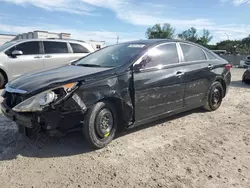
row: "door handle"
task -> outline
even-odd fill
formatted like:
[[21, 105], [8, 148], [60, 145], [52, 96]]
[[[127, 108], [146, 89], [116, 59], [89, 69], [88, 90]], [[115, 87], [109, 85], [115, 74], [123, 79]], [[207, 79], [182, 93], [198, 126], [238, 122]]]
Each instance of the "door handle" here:
[[53, 56], [49, 55], [47, 55], [43, 57], [47, 58], [51, 58]]
[[214, 68], [213, 67], [213, 65], [209, 64], [208, 67], [210, 69]]
[[180, 76], [184, 75], [184, 72], [180, 71], [177, 71], [176, 76], [178, 77], [182, 77]]
[[37, 58], [42, 58], [42, 56], [34, 56], [34, 58], [39, 59]]

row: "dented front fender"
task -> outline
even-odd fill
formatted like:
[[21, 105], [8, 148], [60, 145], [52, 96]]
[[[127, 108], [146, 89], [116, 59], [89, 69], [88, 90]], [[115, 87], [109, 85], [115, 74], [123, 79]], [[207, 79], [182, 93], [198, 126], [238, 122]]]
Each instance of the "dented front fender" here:
[[132, 79], [132, 75], [131, 71], [129, 71], [121, 75], [114, 75], [111, 77], [96, 81], [86, 84], [82, 84], [75, 93], [79, 96], [84, 103], [86, 105], [87, 109], [99, 101], [103, 100], [107, 100], [112, 101], [117, 104], [116, 105], [117, 109], [121, 110], [123, 115], [123, 119], [126, 120], [131, 121], [133, 118], [133, 112], [134, 108], [133, 103], [133, 94]]

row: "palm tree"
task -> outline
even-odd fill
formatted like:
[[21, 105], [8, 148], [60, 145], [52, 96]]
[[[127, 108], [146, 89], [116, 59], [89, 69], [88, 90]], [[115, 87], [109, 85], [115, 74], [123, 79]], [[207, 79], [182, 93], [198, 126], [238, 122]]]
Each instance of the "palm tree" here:
[[147, 29], [146, 33], [146, 37], [149, 39], [170, 39], [174, 38], [175, 34], [175, 29], [169, 24], [168, 23], [164, 23], [162, 27], [161, 24], [156, 24], [152, 27]]

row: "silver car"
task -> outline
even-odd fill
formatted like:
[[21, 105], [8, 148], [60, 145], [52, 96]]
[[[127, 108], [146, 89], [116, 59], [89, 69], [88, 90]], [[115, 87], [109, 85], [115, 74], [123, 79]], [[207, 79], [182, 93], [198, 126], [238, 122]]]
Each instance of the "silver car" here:
[[25, 73], [41, 69], [44, 69], [63, 65], [87, 55], [90, 53], [94, 52], [94, 48], [89, 44], [81, 41], [73, 40], [51, 39], [25, 39], [23, 40], [19, 40], [13, 41], [3, 44], [0, 48], [0, 88], [3, 88], [6, 83], [20, 76]]

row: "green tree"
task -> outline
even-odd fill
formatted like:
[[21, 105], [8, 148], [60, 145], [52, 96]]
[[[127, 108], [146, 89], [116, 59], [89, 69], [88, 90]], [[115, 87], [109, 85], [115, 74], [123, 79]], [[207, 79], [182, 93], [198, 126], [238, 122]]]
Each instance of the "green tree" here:
[[213, 36], [211, 36], [209, 30], [203, 29], [203, 35], [199, 38], [197, 42], [202, 45], [204, 46], [208, 46], [208, 44], [213, 38]]
[[191, 29], [186, 30], [179, 34], [178, 35], [179, 38], [183, 40], [191, 41], [192, 42], [197, 42], [198, 40], [198, 38], [197, 29], [196, 29], [193, 27], [189, 28]]
[[242, 43], [245, 47], [246, 48], [248, 49], [248, 53], [250, 53], [250, 35], [247, 37], [242, 39]]
[[184, 31], [177, 36], [180, 38], [180, 39], [189, 41], [197, 43], [207, 47], [209, 47], [208, 43], [212, 40], [213, 36], [212, 37], [209, 31], [210, 30], [203, 29], [203, 34], [200, 38], [197, 32], [197, 29], [193, 27], [192, 27], [189, 29]]
[[237, 53], [243, 54], [247, 54], [248, 52], [248, 48], [243, 44], [242, 40], [224, 40], [226, 41], [221, 41], [216, 44], [216, 49], [219, 50], [226, 50], [232, 54]]
[[156, 24], [152, 27], [148, 28], [146, 32], [146, 37], [149, 39], [170, 39], [174, 38], [175, 34], [175, 30], [170, 24], [166, 23], [164, 23], [161, 27], [161, 24]]

